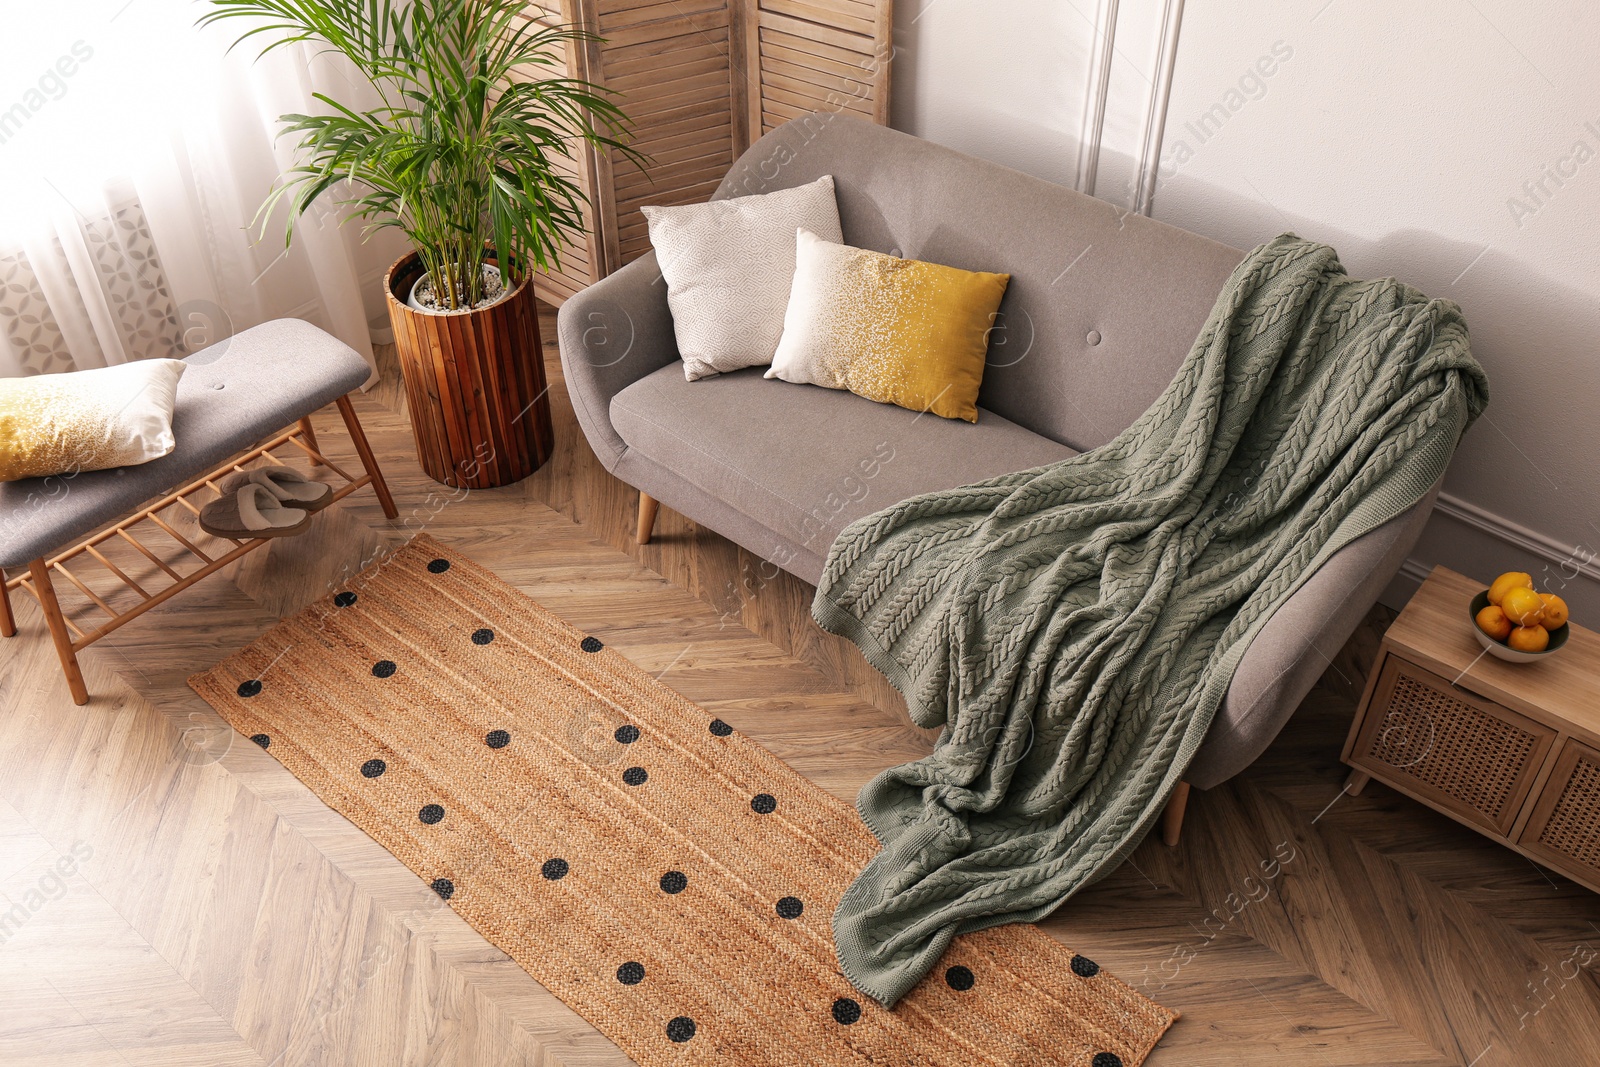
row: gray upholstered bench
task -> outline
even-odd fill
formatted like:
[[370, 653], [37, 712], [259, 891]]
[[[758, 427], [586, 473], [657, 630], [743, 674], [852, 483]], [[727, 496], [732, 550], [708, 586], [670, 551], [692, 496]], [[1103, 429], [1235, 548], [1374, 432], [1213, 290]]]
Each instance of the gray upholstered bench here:
[[[194, 513], [216, 496], [215, 480], [238, 468], [284, 462], [278, 451], [299, 457], [337, 477], [335, 501], [370, 483], [389, 519], [398, 513], [347, 395], [366, 381], [370, 367], [351, 348], [307, 322], [286, 318], [262, 324], [189, 356], [179, 387], [173, 425], [176, 447], [169, 455], [139, 466], [0, 484], [0, 635], [15, 636], [16, 626], [9, 599], [11, 590], [22, 587], [39, 599], [75, 703], [86, 704], [88, 696], [76, 653], [134, 618], [268, 542], [261, 538], [220, 542], [224, 548], [204, 549], [170, 520], [173, 507]], [[336, 403], [365, 471], [351, 476], [320, 453], [309, 416], [329, 403]], [[81, 612], [64, 611], [58, 592], [74, 594]], [[6, 578], [6, 569], [23, 569], [25, 573]]]

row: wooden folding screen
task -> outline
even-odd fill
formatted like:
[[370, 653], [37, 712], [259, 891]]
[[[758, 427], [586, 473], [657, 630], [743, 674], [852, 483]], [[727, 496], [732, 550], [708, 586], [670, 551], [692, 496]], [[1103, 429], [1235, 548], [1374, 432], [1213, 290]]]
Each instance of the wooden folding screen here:
[[569, 168], [592, 201], [584, 234], [563, 254], [560, 269], [539, 276], [538, 295], [555, 304], [649, 250], [648, 232], [639, 206], [694, 203], [708, 199], [735, 158], [764, 132], [811, 111], [845, 112], [881, 123], [887, 122], [892, 0], [529, 0], [531, 17], [587, 28], [601, 40], [573, 43], [564, 58], [568, 72], [612, 89], [635, 126], [631, 145], [648, 159], [643, 168], [627, 158], [583, 151]]
[[744, 55], [747, 74], [747, 129], [763, 133], [790, 120], [815, 111], [846, 112], [883, 125], [888, 122], [889, 64], [891, 49], [891, 5], [889, 0], [746, 0]]
[[[603, 213], [599, 211], [597, 161], [594, 152], [583, 150], [563, 160], [561, 169], [589, 196], [590, 204], [582, 233], [567, 233], [568, 244], [561, 249], [557, 268], [539, 274], [535, 280], [536, 295], [556, 305], [608, 273], [609, 260], [605, 248], [606, 235], [602, 226]], [[592, 21], [583, 18], [581, 8], [593, 5], [593, 0], [529, 0], [527, 11], [530, 17], [547, 25], [592, 25]], [[537, 72], [543, 76], [589, 77], [591, 43], [573, 40], [563, 45], [560, 68], [546, 68]]]

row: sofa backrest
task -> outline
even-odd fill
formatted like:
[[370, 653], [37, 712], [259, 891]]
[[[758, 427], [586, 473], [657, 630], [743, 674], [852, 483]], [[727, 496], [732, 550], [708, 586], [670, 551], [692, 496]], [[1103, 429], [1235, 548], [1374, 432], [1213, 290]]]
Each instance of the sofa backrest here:
[[835, 178], [845, 242], [861, 247], [966, 269], [1012, 274], [991, 344], [980, 397], [980, 406], [1080, 451], [1103, 444], [1136, 420], [1170, 383], [1242, 252], [1205, 238], [1122, 210], [1109, 203], [918, 138], [837, 114], [820, 113], [795, 120], [765, 135], [737, 160], [713, 198], [720, 199], [798, 186], [830, 173]]

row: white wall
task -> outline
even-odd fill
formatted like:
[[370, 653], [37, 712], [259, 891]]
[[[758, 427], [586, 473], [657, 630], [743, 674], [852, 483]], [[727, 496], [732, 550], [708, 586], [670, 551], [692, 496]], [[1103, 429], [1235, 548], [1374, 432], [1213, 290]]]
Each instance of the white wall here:
[[895, 53], [892, 70], [891, 106], [893, 126], [1059, 183], [1072, 184], [1086, 80], [1081, 74], [1089, 60], [1089, 39], [1079, 31], [1083, 21], [1068, 4], [1053, 0], [902, 0], [895, 5]]
[[[1409, 4], [1356, 0], [1190, 0], [1184, 7], [1153, 210], [1155, 217], [1245, 248], [1286, 229], [1333, 244], [1356, 276], [1394, 275], [1463, 307], [1477, 354], [1491, 378], [1491, 406], [1463, 443], [1447, 480], [1445, 499], [1406, 570], [1411, 587], [1436, 562], [1485, 579], [1503, 569], [1530, 569], [1546, 588], [1562, 587], [1581, 619], [1600, 624], [1600, 181], [1600, 6], [1565, 0], [1527, 0], [1515, 7], [1440, 0]], [[1091, 0], [923, 0], [898, 7], [895, 125], [1064, 183], [1073, 183], [1099, 13]], [[1161, 2], [1122, 0], [1097, 195], [1126, 203], [1154, 78]], [[1027, 145], [1011, 143], [1031, 130], [1050, 132]]]

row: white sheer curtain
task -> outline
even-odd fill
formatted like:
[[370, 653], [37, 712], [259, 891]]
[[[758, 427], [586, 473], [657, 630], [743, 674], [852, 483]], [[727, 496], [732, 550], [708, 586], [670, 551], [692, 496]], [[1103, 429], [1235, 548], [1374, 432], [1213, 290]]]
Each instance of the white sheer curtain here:
[[178, 0], [44, 0], [10, 10], [0, 38], [0, 376], [82, 369], [149, 357], [184, 354], [268, 318], [292, 315], [313, 321], [372, 358], [362, 289], [373, 295], [383, 267], [401, 248], [393, 237], [363, 245], [358, 225], [340, 226], [335, 212], [320, 208], [299, 221], [292, 248], [284, 249], [282, 215], [269, 222], [264, 239], [250, 224], [277, 174], [292, 164], [292, 145], [275, 139], [279, 114], [323, 110], [313, 90], [359, 106], [363, 97], [338, 61], [307, 46], [261, 58], [249, 43], [226, 53], [241, 23], [198, 30], [192, 24], [204, 5]]

